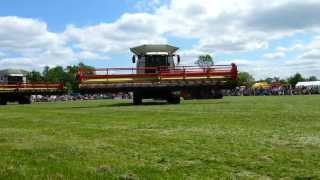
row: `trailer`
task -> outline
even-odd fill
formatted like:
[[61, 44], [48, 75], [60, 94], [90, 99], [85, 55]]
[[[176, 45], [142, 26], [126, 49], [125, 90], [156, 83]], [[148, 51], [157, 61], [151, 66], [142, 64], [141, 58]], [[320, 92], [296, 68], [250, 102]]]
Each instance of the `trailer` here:
[[143, 45], [130, 49], [134, 54], [132, 62], [137, 64], [136, 67], [130, 68], [113, 68], [91, 69], [78, 69], [79, 88], [82, 93], [88, 94], [99, 93], [133, 92], [133, 103], [137, 105], [142, 104], [142, 99], [158, 99], [167, 100], [168, 103], [179, 104], [181, 95], [189, 94], [196, 94], [199, 92], [206, 92], [217, 98], [222, 98], [222, 94], [221, 89], [226, 88], [226, 82], [229, 80], [236, 80], [238, 71], [236, 64], [224, 65], [217, 65], [208, 67], [188, 66], [179, 66], [180, 60], [180, 56], [175, 53], [179, 48], [168, 45]]
[[7, 105], [8, 102], [17, 102], [20, 104], [31, 104], [31, 96], [34, 95], [61, 95], [66, 93], [66, 89], [65, 89], [63, 84], [54, 84], [44, 83], [40, 84], [24, 83], [19, 83], [17, 84], [0, 84], [0, 105]]

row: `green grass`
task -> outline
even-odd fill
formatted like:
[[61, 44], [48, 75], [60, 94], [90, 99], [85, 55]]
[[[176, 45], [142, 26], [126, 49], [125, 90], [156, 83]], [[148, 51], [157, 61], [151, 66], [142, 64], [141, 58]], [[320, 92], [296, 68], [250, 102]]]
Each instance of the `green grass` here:
[[12, 105], [0, 107], [0, 179], [122, 179], [212, 179], [216, 178], [231, 179], [276, 179], [280, 178], [297, 179], [320, 179], [320, 96], [296, 96], [294, 97], [227, 97], [221, 100], [185, 101], [180, 105], [170, 105], [155, 103], [142, 106], [131, 106], [128, 101], [96, 101], [74, 102], [22, 105]]

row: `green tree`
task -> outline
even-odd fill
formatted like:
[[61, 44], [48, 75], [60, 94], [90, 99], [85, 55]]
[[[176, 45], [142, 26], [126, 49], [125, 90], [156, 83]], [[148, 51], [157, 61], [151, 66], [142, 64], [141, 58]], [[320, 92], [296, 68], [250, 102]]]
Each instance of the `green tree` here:
[[280, 79], [279, 82], [283, 85], [287, 85], [288, 83], [289, 82], [285, 79]]
[[48, 75], [50, 67], [49, 66], [45, 66], [42, 73], [44, 81], [48, 81]]
[[47, 79], [49, 82], [58, 83], [58, 82], [62, 83], [66, 83], [68, 80], [67, 74], [64, 70], [62, 66], [57, 66], [53, 68], [50, 68], [48, 71]]
[[297, 73], [293, 76], [288, 78], [288, 83], [294, 87], [298, 82], [300, 82], [305, 81], [305, 80], [301, 74], [299, 73]]
[[250, 87], [254, 84], [255, 80], [252, 75], [247, 72], [239, 72], [238, 74], [237, 85], [240, 86], [245, 86]]
[[268, 83], [269, 84], [271, 84], [273, 82], [273, 78], [269, 77], [264, 80], [264, 81]]
[[308, 79], [308, 81], [318, 81], [318, 78], [315, 76], [310, 76]]
[[273, 80], [275, 82], [280, 82], [280, 78], [278, 77], [274, 77]]
[[85, 69], [89, 69], [93, 70], [94, 68], [94, 67], [87, 65], [81, 62], [78, 64], [78, 68]]
[[32, 71], [28, 73], [27, 76], [28, 81], [32, 83], [42, 82], [43, 80], [43, 78], [40, 72], [36, 71]]
[[[67, 69], [66, 67], [65, 71], [67, 75], [67, 83], [66, 85], [70, 91], [75, 92], [77, 92], [79, 89], [79, 83], [77, 79], [77, 76], [79, 69], [84, 69], [91, 70], [95, 69], [91, 66], [85, 65], [84, 63], [80, 63], [77, 65], [67, 66]], [[89, 74], [93, 74], [94, 73], [93, 71]]]
[[211, 58], [211, 55], [207, 54], [205, 55], [201, 55], [199, 56], [197, 61], [194, 63], [196, 64], [200, 67], [202, 68], [206, 68], [211, 66], [215, 64], [214, 63], [212, 56]]

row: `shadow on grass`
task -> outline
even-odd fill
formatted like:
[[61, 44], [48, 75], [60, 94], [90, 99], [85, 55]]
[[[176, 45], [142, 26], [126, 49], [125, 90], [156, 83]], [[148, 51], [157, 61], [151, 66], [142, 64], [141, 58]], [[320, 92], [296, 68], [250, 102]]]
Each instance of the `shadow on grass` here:
[[135, 107], [144, 106], [150, 106], [165, 105], [171, 105], [166, 102], [143, 102], [142, 105], [133, 105], [133, 103], [121, 103], [109, 104], [108, 107], [129, 107], [131, 106]]
[[[135, 107], [154, 106], [166, 106], [164, 105], [173, 106], [181, 106], [181, 104], [170, 104], [164, 101], [151, 101], [143, 102], [143, 104], [141, 105], [133, 105], [133, 103], [131, 102], [121, 102], [117, 101], [119, 102], [110, 103], [110, 102], [105, 104], [101, 103], [101, 104], [90, 105], [86, 105], [84, 104], [79, 106], [63, 107], [57, 107], [54, 109], [91, 109], [117, 107]], [[228, 104], [232, 103], [230, 101], [212, 100], [211, 101], [205, 100], [184, 100], [184, 105], [190, 106], [190, 105], [194, 106], [192, 105], [219, 105]]]
[[145, 102], [141, 105], [133, 105], [133, 103], [125, 102], [123, 103], [106, 104], [95, 105], [93, 106], [86, 106], [70, 107], [73, 109], [84, 109], [97, 108], [114, 107], [133, 107], [150, 106], [167, 105], [171, 105], [165, 102]]
[[192, 105], [207, 105], [222, 104], [231, 104], [231, 102], [229, 101], [218, 99], [198, 99], [193, 100], [183, 100], [188, 103], [185, 104]]

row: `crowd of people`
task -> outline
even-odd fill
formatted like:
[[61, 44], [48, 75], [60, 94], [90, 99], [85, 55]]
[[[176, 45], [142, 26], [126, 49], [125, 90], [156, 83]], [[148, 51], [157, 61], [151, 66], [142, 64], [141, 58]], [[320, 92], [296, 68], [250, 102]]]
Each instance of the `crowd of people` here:
[[131, 95], [126, 93], [110, 94], [112, 93], [104, 94], [94, 94], [90, 95], [86, 94], [87, 95], [82, 95], [78, 93], [74, 93], [76, 94], [61, 95], [61, 96], [54, 95], [50, 96], [34, 95], [31, 98], [33, 102], [47, 102], [66, 101], [77, 101], [90, 100], [109, 99], [130, 99], [131, 97]]
[[[284, 86], [265, 88], [256, 88], [241, 86], [231, 90], [223, 90], [223, 94], [226, 96], [275, 96], [298, 95], [305, 95], [320, 94], [320, 86], [311, 87], [307, 87], [293, 88], [290, 86]], [[45, 102], [66, 101], [77, 101], [88, 100], [111, 99], [132, 99], [132, 93], [125, 93], [111, 94], [113, 93], [104, 94], [82, 95], [78, 93], [74, 93], [76, 94], [71, 94], [58, 96], [54, 95], [55, 96], [49, 96], [35, 95], [31, 97], [33, 102]]]
[[276, 96], [295, 95], [307, 95], [320, 94], [320, 86], [316, 87], [309, 87], [293, 88], [290, 86], [283, 86], [279, 87], [262, 88], [242, 87], [238, 87], [232, 90], [226, 90], [224, 91], [224, 95], [229, 96]]

